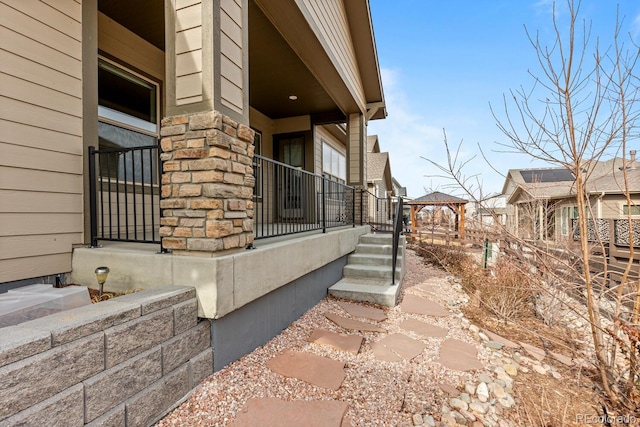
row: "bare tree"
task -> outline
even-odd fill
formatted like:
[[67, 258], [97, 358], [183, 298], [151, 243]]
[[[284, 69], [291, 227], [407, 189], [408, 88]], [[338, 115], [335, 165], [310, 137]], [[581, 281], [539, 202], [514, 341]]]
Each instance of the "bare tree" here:
[[[500, 149], [523, 154], [553, 166], [565, 168], [572, 173], [574, 180], [572, 191], [577, 205], [578, 260], [563, 258], [562, 253], [546, 252], [532, 246], [540, 266], [556, 280], [569, 280], [554, 272], [570, 270], [573, 281], [577, 276], [584, 290], [596, 364], [603, 390], [612, 406], [635, 409], [634, 397], [638, 395], [639, 374], [637, 356], [640, 352], [640, 334], [638, 328], [640, 305], [640, 281], [631, 289], [635, 294], [635, 304], [630, 315], [623, 318], [623, 301], [634, 259], [633, 230], [631, 223], [631, 200], [627, 170], [626, 149], [637, 134], [639, 111], [636, 104], [639, 89], [636, 66], [640, 57], [640, 50], [633, 42], [628, 48], [621, 34], [621, 17], [617, 18], [610, 45], [603, 49], [598, 39], [592, 40], [590, 23], [579, 20], [580, 0], [566, 0], [568, 22], [559, 23], [555, 3], [553, 18], [554, 39], [550, 46], [545, 45], [538, 34], [525, 30], [538, 59], [539, 72], [529, 72], [534, 81], [531, 88], [514, 90], [504, 97], [503, 110], [491, 109], [499, 128], [507, 138], [507, 142], [500, 145]], [[604, 321], [600, 309], [601, 298], [612, 291], [606, 288], [608, 276], [607, 258], [603, 256], [604, 270], [594, 274], [593, 250], [605, 253], [604, 241], [590, 238], [593, 214], [589, 197], [589, 190], [596, 164], [611, 156], [621, 155], [623, 160], [623, 187], [629, 209], [629, 260], [614, 293], [613, 324]], [[451, 151], [445, 135], [448, 165], [436, 165], [471, 196], [478, 198], [479, 184], [476, 177], [466, 178], [461, 170], [468, 162], [458, 162], [457, 151]], [[630, 365], [623, 369], [616, 364], [616, 353], [622, 349]], [[539, 207], [533, 203], [530, 221], [534, 225]], [[528, 244], [519, 236], [512, 236], [522, 244]]]

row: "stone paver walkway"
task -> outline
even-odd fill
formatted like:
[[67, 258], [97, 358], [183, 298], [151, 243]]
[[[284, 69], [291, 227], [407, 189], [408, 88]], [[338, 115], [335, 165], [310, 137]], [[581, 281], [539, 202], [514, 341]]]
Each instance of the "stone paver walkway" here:
[[[302, 425], [345, 426], [351, 423], [344, 417], [349, 407], [344, 401], [299, 401], [287, 402], [271, 398], [250, 400], [235, 421], [234, 426], [263, 425], [293, 426]], [[324, 316], [346, 331], [376, 332], [382, 336], [368, 345], [376, 360], [393, 363], [411, 360], [421, 354], [427, 347], [427, 343], [403, 333], [388, 333], [383, 326], [387, 316], [384, 310], [360, 303], [337, 301], [337, 305], [343, 312], [326, 312]], [[324, 388], [339, 389], [345, 377], [344, 362], [308, 353], [288, 350], [267, 362], [268, 368], [286, 377], [295, 378]], [[400, 306], [402, 313], [416, 315], [420, 319], [409, 317], [400, 324], [401, 329], [426, 339], [447, 337], [449, 329], [433, 324], [433, 319], [449, 317], [454, 313], [428, 296], [437, 289], [435, 284], [421, 284], [417, 288], [424, 296], [406, 293]], [[448, 368], [460, 371], [468, 371], [482, 368], [474, 345], [455, 339], [444, 339], [439, 346], [439, 363]], [[365, 338], [361, 335], [337, 333], [322, 329], [314, 329], [307, 341], [358, 355]], [[452, 385], [442, 384], [443, 390], [457, 395], [458, 391]]]

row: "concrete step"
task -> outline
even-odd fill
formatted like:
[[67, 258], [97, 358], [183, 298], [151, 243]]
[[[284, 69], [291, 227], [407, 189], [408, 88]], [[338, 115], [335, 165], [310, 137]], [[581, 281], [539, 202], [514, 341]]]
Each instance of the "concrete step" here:
[[365, 301], [391, 307], [395, 307], [401, 284], [397, 281], [395, 285], [391, 285], [391, 280], [381, 279], [366, 279], [344, 278], [329, 288], [329, 294], [341, 298], [357, 301]]
[[[350, 255], [349, 254], [347, 263], [357, 265], [379, 265], [392, 266], [392, 258], [391, 254], [386, 254], [382, 255], [378, 254], [372, 254], [354, 253]], [[398, 256], [396, 265], [401, 265], [402, 260], [402, 256]]]
[[[366, 234], [361, 236], [359, 242], [363, 244], [392, 245], [393, 239], [393, 234]], [[400, 245], [402, 246], [406, 238], [403, 234], [400, 237]]]
[[[386, 255], [391, 255], [393, 251], [393, 247], [391, 244], [387, 245], [367, 244], [360, 243], [356, 246], [355, 253], [360, 254]], [[401, 246], [399, 250], [399, 255], [402, 255], [403, 250]]]
[[[379, 266], [377, 265], [369, 265], [347, 264], [343, 269], [343, 277], [346, 278], [379, 279], [384, 279], [391, 280], [392, 276], [391, 267], [386, 265]], [[400, 278], [402, 272], [400, 263], [396, 267], [396, 278]]]

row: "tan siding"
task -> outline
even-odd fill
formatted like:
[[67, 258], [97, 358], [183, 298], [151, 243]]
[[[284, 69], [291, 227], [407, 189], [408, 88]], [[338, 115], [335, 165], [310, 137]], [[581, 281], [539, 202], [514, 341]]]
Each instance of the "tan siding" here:
[[221, 49], [221, 78], [220, 99], [222, 104], [239, 113], [243, 113], [243, 88], [242, 55], [243, 43], [242, 14], [242, 9], [237, 3], [232, 0], [221, 0], [220, 9]]
[[64, 94], [73, 95], [81, 92], [82, 84], [81, 80], [64, 73], [54, 70], [49, 67], [36, 63], [29, 59], [4, 50], [0, 50], [0, 72], [12, 76], [16, 77], [35, 84], [53, 89]]
[[64, 233], [78, 233], [82, 232], [83, 225], [78, 220], [78, 215], [73, 213], [52, 213], [50, 212], [45, 215], [38, 213], [0, 213], [0, 236], [13, 236]]
[[[42, 0], [42, 2], [48, 5], [52, 8], [62, 13], [75, 20], [74, 16], [75, 17], [80, 17], [82, 13], [82, 6], [80, 0], [67, 1], [53, 0]], [[79, 24], [81, 22], [77, 21]]]
[[204, 97], [203, 84], [203, 72], [202, 9], [202, 3], [194, 1], [176, 3], [175, 29], [176, 33], [176, 60], [175, 64], [176, 82], [176, 105], [182, 105], [202, 101]]
[[[615, 218], [624, 218], [627, 216], [623, 214], [623, 205], [627, 205], [626, 195], [606, 195], [602, 200], [602, 218], [608, 218], [606, 219]], [[640, 199], [636, 198], [632, 198], [632, 204], [640, 205]]]
[[99, 49], [109, 54], [128, 65], [132, 66], [148, 74], [157, 80], [163, 82], [165, 77], [164, 68], [164, 52], [154, 46], [103, 14], [99, 12], [98, 17], [98, 45]]
[[[8, 281], [19, 280], [25, 278], [43, 276], [60, 272], [67, 272], [71, 271], [71, 252], [64, 253], [38, 256], [34, 257], [18, 258], [4, 260], [0, 260], [0, 283]], [[25, 272], [30, 276], [24, 276]]]
[[361, 143], [359, 116], [356, 113], [349, 116], [348, 153], [347, 165], [348, 169], [347, 173], [348, 179], [348, 183], [355, 183], [360, 182], [361, 178], [360, 163], [360, 157], [363, 153]]
[[78, 117], [82, 117], [82, 103], [79, 97], [73, 96], [31, 83], [6, 74], [0, 73], [0, 85], [3, 96], [19, 100], [30, 104], [52, 109], [52, 110]]
[[82, 202], [83, 198], [82, 157], [82, 87], [81, 4], [72, 0], [46, 1], [0, 1], [0, 153], [0, 282], [23, 279], [70, 271], [72, 244], [82, 242], [83, 223]]
[[341, 75], [360, 106], [364, 107], [366, 103], [362, 84], [348, 24], [346, 13], [342, 0], [327, 0], [323, 1], [309, 0], [303, 0], [299, 3], [304, 5], [303, 12], [312, 23], [323, 46], [332, 58], [334, 65]]
[[[80, 194], [82, 186], [82, 176], [77, 175], [42, 171], [30, 169], [11, 168], [0, 166], [0, 188], [5, 189], [11, 189], [36, 192], [47, 192]], [[0, 204], [0, 212], [2, 211], [4, 204]], [[34, 198], [38, 195], [34, 193]]]
[[49, 213], [49, 212], [70, 213], [82, 213], [82, 194], [48, 193], [38, 193], [38, 197], [33, 197], [33, 192], [27, 191], [6, 190], [0, 189], [0, 198], [4, 206], [3, 211], [7, 213], [36, 212]]
[[80, 175], [82, 174], [82, 157], [59, 152], [42, 150], [42, 149], [9, 144], [2, 145], [2, 155], [0, 158], [0, 165], [26, 169], [34, 169], [38, 170], [59, 172]]
[[[65, 15], [39, 1], [22, 2], [18, 1], [9, 1], [10, 6], [0, 1], [0, 25], [30, 38], [44, 45], [73, 57], [81, 61], [81, 28], [80, 23], [71, 19]], [[13, 8], [17, 7], [24, 11]]]
[[67, 55], [42, 44], [21, 34], [0, 26], [0, 47], [5, 50], [16, 54], [31, 60], [35, 63], [41, 64], [58, 71], [79, 79], [82, 77], [82, 68], [81, 61], [77, 60], [73, 60]]
[[81, 136], [61, 133], [51, 130], [14, 122], [0, 120], [0, 143], [4, 142], [19, 145], [29, 146], [35, 148], [50, 150], [65, 153], [77, 155], [82, 155], [82, 140]]
[[[71, 245], [77, 243], [79, 236], [74, 232], [69, 234], [47, 234], [31, 236], [12, 236], [0, 238], [0, 260], [15, 258], [21, 258], [38, 256], [59, 253], [66, 253]], [[12, 258], [6, 258], [7, 253], [11, 253]]]

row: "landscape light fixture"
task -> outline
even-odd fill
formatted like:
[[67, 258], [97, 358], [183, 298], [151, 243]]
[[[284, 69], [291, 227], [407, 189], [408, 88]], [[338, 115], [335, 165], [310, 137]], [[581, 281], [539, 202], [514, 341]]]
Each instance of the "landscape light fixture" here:
[[288, 99], [289, 97], [289, 101], [290, 100], [294, 101], [298, 99], [297, 95], [289, 95]]
[[97, 267], [95, 270], [96, 278], [99, 285], [99, 296], [101, 299], [103, 291], [103, 286], [107, 279], [109, 272], [109, 268], [105, 266], [100, 266], [102, 267]]

